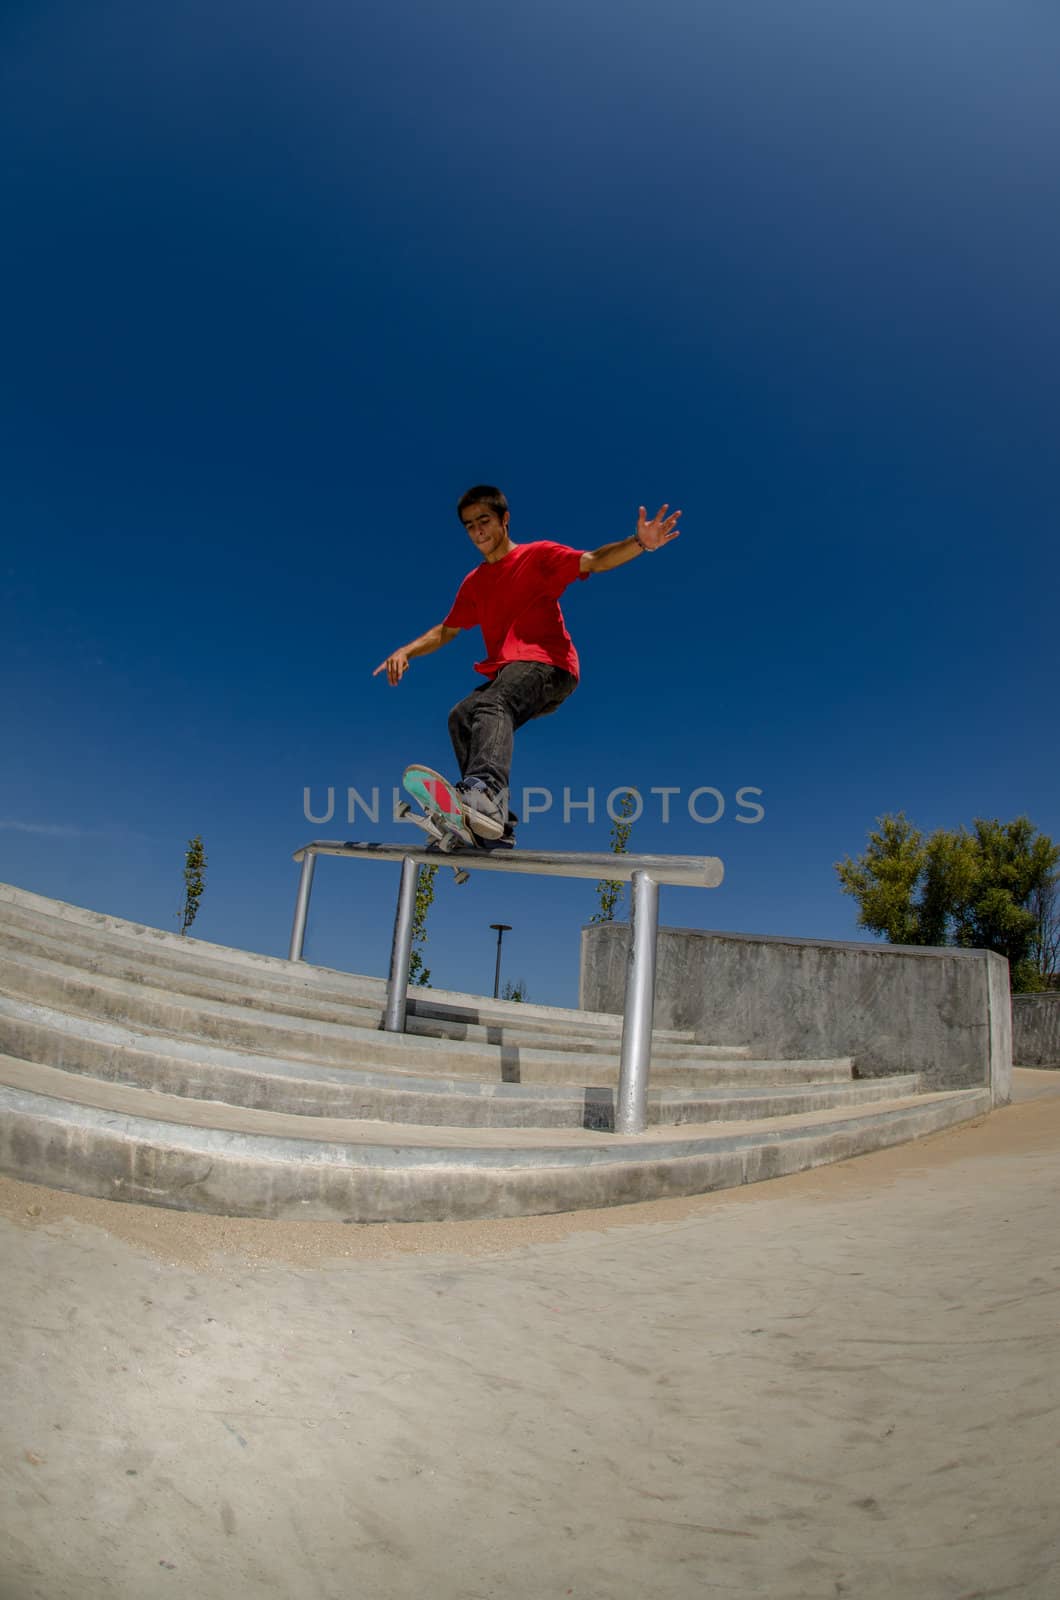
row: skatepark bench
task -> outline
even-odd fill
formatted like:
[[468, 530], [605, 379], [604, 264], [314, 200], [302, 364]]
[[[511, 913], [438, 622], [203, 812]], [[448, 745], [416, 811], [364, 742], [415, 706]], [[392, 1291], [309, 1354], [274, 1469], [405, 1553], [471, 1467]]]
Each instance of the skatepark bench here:
[[322, 855], [401, 862], [401, 878], [393, 936], [384, 1025], [385, 1031], [404, 1032], [418, 866], [451, 865], [457, 872], [496, 871], [558, 877], [619, 880], [632, 883], [630, 953], [626, 979], [615, 1131], [630, 1135], [645, 1129], [654, 1006], [659, 885], [717, 888], [724, 876], [723, 862], [714, 857], [519, 850], [486, 852], [477, 850], [442, 852], [396, 843], [314, 841], [294, 852], [301, 869], [289, 954], [291, 961], [302, 960], [316, 858]]

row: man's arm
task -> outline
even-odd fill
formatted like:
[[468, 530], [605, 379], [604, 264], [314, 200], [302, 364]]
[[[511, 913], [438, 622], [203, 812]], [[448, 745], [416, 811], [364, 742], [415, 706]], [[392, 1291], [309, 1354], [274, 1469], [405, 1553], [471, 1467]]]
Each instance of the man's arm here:
[[373, 676], [385, 671], [390, 685], [396, 685], [407, 670], [410, 659], [432, 653], [456, 637], [461, 630], [439, 623], [415, 640], [393, 652], [373, 671]]
[[607, 571], [624, 564], [647, 552], [654, 552], [678, 536], [676, 524], [681, 515], [680, 509], [667, 517], [668, 506], [664, 504], [652, 519], [648, 520], [645, 507], [640, 506], [637, 529], [634, 534], [627, 539], [604, 545], [593, 551], [584, 553], [581, 558], [580, 569], [582, 573], [595, 573]]

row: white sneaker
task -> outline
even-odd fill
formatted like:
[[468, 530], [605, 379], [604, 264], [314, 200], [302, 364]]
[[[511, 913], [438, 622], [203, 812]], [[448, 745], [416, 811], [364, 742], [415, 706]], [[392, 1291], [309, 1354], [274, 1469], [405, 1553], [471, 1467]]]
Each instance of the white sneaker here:
[[508, 819], [508, 800], [507, 789], [496, 797], [491, 793], [484, 781], [478, 778], [471, 778], [462, 781], [455, 786], [465, 810], [468, 825], [473, 832], [485, 839], [500, 839], [505, 832]]

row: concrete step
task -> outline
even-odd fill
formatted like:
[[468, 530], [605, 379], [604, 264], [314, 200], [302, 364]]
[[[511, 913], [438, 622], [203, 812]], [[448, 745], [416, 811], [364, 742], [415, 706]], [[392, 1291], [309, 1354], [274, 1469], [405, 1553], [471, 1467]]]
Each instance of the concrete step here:
[[[533, 1081], [606, 1083], [617, 1081], [618, 1055], [582, 1054], [518, 1044], [493, 1044], [383, 1033], [375, 1029], [269, 1011], [238, 1003], [172, 995], [165, 989], [80, 970], [37, 956], [0, 949], [0, 995], [100, 1021], [107, 1020], [151, 1032], [327, 1064], [519, 1082]], [[653, 1081], [660, 1087], [671, 1083], [696, 1088], [718, 1080], [717, 1069], [743, 1066], [759, 1077], [762, 1065], [743, 1058], [726, 1062], [689, 1045], [683, 1058], [653, 1055]], [[783, 1076], [834, 1079], [852, 1076], [849, 1057], [831, 1063], [770, 1063]]]
[[[60, 932], [4, 925], [0, 930], [0, 952], [14, 959], [38, 958], [79, 975], [162, 988], [172, 998], [221, 1000], [256, 1012], [278, 1014], [376, 1029], [382, 1027], [383, 1005], [379, 997], [349, 997], [297, 983], [258, 985], [249, 990], [237, 970], [170, 966], [167, 958], [145, 961], [140, 951], [119, 945], [115, 950], [95, 944], [69, 944]], [[547, 1031], [543, 1021], [525, 1029], [516, 1021], [478, 1022], [460, 1015], [462, 1008], [426, 1003], [414, 1004], [407, 1019], [407, 1034], [493, 1044], [517, 1044], [582, 1053], [615, 1053], [621, 1035], [601, 1030], [578, 1035], [556, 1026]], [[674, 1059], [731, 1059], [750, 1056], [746, 1046], [707, 1046], [655, 1035], [653, 1044], [659, 1056]]]
[[[433, 989], [413, 988], [409, 990], [408, 1012], [411, 1016], [490, 1027], [509, 1026], [547, 1032], [550, 1037], [562, 1036], [574, 1043], [584, 1040], [617, 1041], [621, 1036], [623, 1019], [620, 1014], [598, 1013], [519, 1002], [509, 1002]], [[731, 1046], [701, 1041], [693, 1030], [655, 1028], [652, 1039], [663, 1044], [692, 1044], [704, 1048], [738, 1052], [746, 1046]]]
[[182, 936], [36, 894], [9, 884], [0, 883], [0, 938], [4, 929], [32, 927], [61, 936], [72, 946], [135, 950], [145, 962], [161, 963], [168, 970], [173, 964], [202, 972], [233, 971], [244, 976], [249, 988], [256, 983], [270, 984], [292, 978], [311, 986], [321, 975], [336, 982], [346, 996], [382, 999], [386, 987], [382, 979], [339, 972]]
[[648, 1131], [632, 1139], [612, 1133], [622, 1018], [422, 989], [410, 991], [408, 1032], [381, 1032], [384, 981], [209, 945], [0, 885], [0, 1168], [26, 1179], [80, 1192], [234, 1215], [392, 1221], [516, 1215], [684, 1194], [792, 1171], [921, 1135], [990, 1109], [987, 1089], [920, 1095], [917, 1075], [854, 1082], [851, 1060], [757, 1062], [744, 1046], [704, 1045], [688, 1032], [657, 1030], [653, 1043]]
[[[0, 1048], [57, 1064], [60, 1050], [68, 1061], [76, 1050], [88, 1071], [98, 1071], [98, 1059], [115, 1048], [161, 1049], [170, 1042], [185, 1059], [211, 1060], [218, 1049], [337, 1069], [346, 1074], [367, 1073], [379, 1080], [419, 1077], [429, 1081], [505, 1084], [552, 1083], [576, 1089], [617, 1086], [619, 1057], [587, 1056], [512, 1046], [471, 1045], [271, 1016], [262, 1020], [204, 1001], [191, 1008], [150, 997], [141, 986], [133, 990], [137, 1005], [129, 1007], [127, 997], [70, 976], [61, 981], [20, 964], [18, 973], [3, 975], [0, 963], [0, 1031]], [[656, 1088], [674, 1087], [686, 1093], [727, 1085], [774, 1083], [849, 1082], [853, 1074], [849, 1057], [829, 1062], [757, 1062], [741, 1058], [734, 1061], [658, 1062], [653, 1081]]]
[[[340, 1116], [442, 1126], [545, 1127], [613, 1127], [616, 1075], [606, 1084], [533, 1084], [432, 1077], [332, 1067], [140, 1032], [111, 1022], [99, 1022], [0, 996], [0, 1050], [11, 1057], [86, 1078], [125, 1084], [171, 1095], [313, 1116]], [[654, 1124], [761, 1117], [913, 1094], [920, 1087], [917, 1074], [855, 1082], [848, 1076], [819, 1082], [778, 1072], [773, 1064], [761, 1063], [754, 1078], [743, 1063], [719, 1069], [707, 1086], [655, 1087], [649, 1093], [649, 1121]]]
[[[0, 884], [0, 943], [13, 952], [35, 953], [76, 967], [161, 986], [173, 992], [223, 997], [225, 987], [240, 1002], [305, 1015], [320, 1015], [320, 1005], [366, 1013], [372, 1026], [381, 1023], [386, 991], [385, 981], [217, 946], [84, 910]], [[527, 1038], [547, 1032], [559, 1047], [606, 1045], [621, 1035], [621, 1016], [509, 1002], [451, 992], [413, 987], [409, 992], [409, 1014], [414, 1028], [426, 1036], [436, 1022], [444, 1036], [462, 1037], [461, 1028], [513, 1031]], [[660, 1045], [698, 1043], [692, 1030], [656, 1030], [654, 1036]], [[728, 1058], [747, 1049], [739, 1044], [706, 1047]]]
[[790, 1173], [922, 1136], [990, 1111], [989, 1090], [973, 1089], [895, 1098], [875, 1104], [807, 1112], [737, 1125], [712, 1122], [625, 1137], [576, 1129], [409, 1128], [370, 1121], [301, 1116], [183, 1099], [123, 1085], [105, 1084], [8, 1057], [0, 1090], [0, 1169], [27, 1181], [86, 1194], [224, 1215], [374, 1222], [456, 1220], [553, 1212], [692, 1194]]
[[[441, 1011], [419, 1014], [414, 1010], [406, 1017], [406, 1032], [418, 1036], [487, 1043], [523, 1045], [572, 1052], [582, 1055], [613, 1055], [620, 1047], [620, 1036], [578, 1036], [563, 1032], [523, 1029], [512, 1023], [495, 1024], [458, 1021]], [[679, 1043], [653, 1030], [653, 1060], [697, 1061], [749, 1059], [751, 1052], [747, 1045], [708, 1045], [693, 1041]]]

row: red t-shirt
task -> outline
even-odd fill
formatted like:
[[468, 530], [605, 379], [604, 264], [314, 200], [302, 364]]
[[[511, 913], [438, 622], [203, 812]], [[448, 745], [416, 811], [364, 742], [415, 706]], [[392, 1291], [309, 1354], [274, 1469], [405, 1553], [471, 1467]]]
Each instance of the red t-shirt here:
[[547, 540], [518, 545], [498, 563], [481, 562], [463, 581], [443, 626], [462, 630], [480, 624], [485, 639], [486, 659], [475, 664], [475, 670], [491, 678], [506, 664], [517, 661], [538, 661], [552, 664], [579, 676], [578, 657], [564, 622], [558, 598], [573, 580], [590, 576], [579, 569], [582, 552]]

